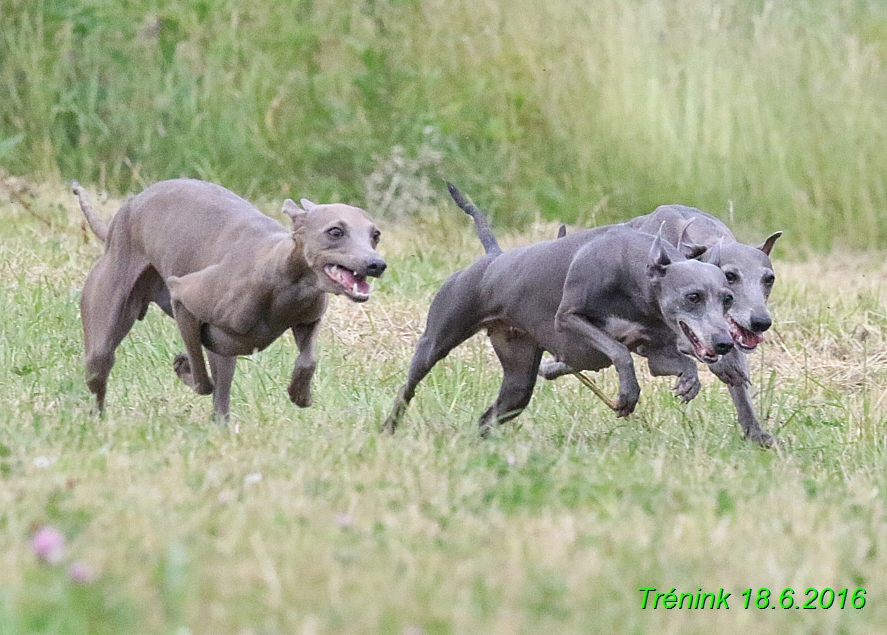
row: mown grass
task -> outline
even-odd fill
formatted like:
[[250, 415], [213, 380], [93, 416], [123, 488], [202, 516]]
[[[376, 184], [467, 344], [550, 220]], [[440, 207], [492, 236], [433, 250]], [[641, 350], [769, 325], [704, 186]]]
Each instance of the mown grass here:
[[[187, 391], [171, 373], [172, 356], [182, 347], [172, 322], [154, 308], [121, 347], [111, 378], [106, 417], [93, 417], [83, 372], [77, 301], [82, 281], [100, 252], [62, 185], [36, 185], [5, 179], [2, 202], [15, 190], [21, 203], [0, 202], [0, 404], [0, 634], [43, 633], [391, 633], [396, 635], [482, 633], [881, 633], [887, 616], [887, 465], [883, 413], [887, 390], [883, 258], [835, 256], [807, 263], [776, 260], [780, 278], [772, 299], [776, 325], [762, 351], [751, 358], [758, 405], [769, 427], [790, 443], [767, 452], [741, 441], [725, 389], [711, 380], [686, 408], [675, 403], [668, 381], [642, 377], [643, 398], [636, 414], [622, 422], [571, 378], [540, 384], [528, 411], [483, 442], [476, 435], [476, 419], [494, 397], [500, 375], [489, 346], [480, 336], [469, 341], [431, 372], [393, 439], [377, 432], [403, 379], [432, 294], [450, 272], [473, 261], [480, 249], [461, 213], [428, 209], [424, 221], [401, 227], [384, 226], [383, 252], [391, 266], [366, 306], [334, 298], [322, 332], [314, 407], [299, 411], [286, 400], [285, 387], [296, 351], [286, 338], [237, 365], [230, 428], [210, 423], [211, 402]], [[800, 601], [806, 588], [867, 588], [867, 603], [862, 610], [743, 610], [740, 594], [748, 587], [794, 588]], [[731, 591], [730, 610], [641, 610], [641, 588]], [[57, 526], [68, 538], [67, 560], [57, 567], [38, 562], [28, 545], [31, 532], [43, 523]], [[509, 246], [552, 236], [557, 226], [543, 223], [501, 238]], [[92, 584], [72, 584], [64, 567], [78, 559], [97, 574]], [[608, 393], [616, 392], [612, 371], [597, 376]], [[99, 205], [109, 215], [117, 205], [112, 199]], [[264, 207], [275, 214], [279, 200]]]
[[[1, 0], [0, 17], [0, 163], [13, 173], [71, 177], [117, 192], [130, 192], [158, 179], [186, 175], [223, 182], [252, 197], [309, 188], [327, 198], [375, 205], [377, 213], [417, 213], [416, 199], [431, 197], [423, 180], [438, 173], [460, 181], [504, 223], [522, 226], [538, 218], [592, 224], [624, 219], [662, 203], [682, 202], [734, 217], [736, 224], [752, 227], [765, 223], [791, 231], [795, 244], [883, 246], [887, 237], [887, 7], [877, 0], [774, 2], [759, 0], [624, 0], [540, 2], [525, 0], [483, 2], [430, 0], [338, 2], [332, 0], [222, 1]], [[407, 163], [394, 178], [390, 163]]]

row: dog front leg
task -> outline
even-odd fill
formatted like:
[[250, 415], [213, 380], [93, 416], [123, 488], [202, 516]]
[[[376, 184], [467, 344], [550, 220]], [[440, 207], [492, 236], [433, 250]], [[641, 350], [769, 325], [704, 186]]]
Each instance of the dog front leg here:
[[229, 357], [220, 355], [207, 350], [214, 388], [213, 393], [213, 417], [220, 423], [227, 423], [229, 419], [230, 395], [237, 358], [233, 356]]
[[187, 372], [180, 372], [180, 368], [185, 369], [184, 365], [176, 363], [176, 371], [183, 382], [192, 387], [197, 394], [206, 395], [213, 393], [214, 386], [208, 375], [202, 351], [200, 336], [201, 322], [178, 300], [173, 298], [172, 305], [173, 313], [185, 345], [188, 362]]
[[[777, 438], [764, 430], [761, 426], [755, 415], [749, 388], [750, 381], [746, 355], [739, 351], [735, 350], [710, 367], [716, 376], [727, 384], [737, 415], [738, 421], [743, 429], [743, 438], [765, 447], [770, 447], [777, 443]], [[721, 373], [725, 368], [730, 370], [734, 377], [734, 382], [726, 381]], [[743, 381], [736, 381], [739, 377]]]
[[[640, 389], [629, 349], [590, 322], [582, 315], [574, 311], [559, 309], [555, 317], [555, 329], [564, 336], [564, 341], [569, 343], [570, 350], [566, 356], [562, 354], [568, 351], [557, 351], [556, 355], [567, 360], [568, 365], [577, 370], [601, 368], [599, 363], [583, 363], [583, 358], [592, 359], [602, 353], [611, 361], [617, 372], [620, 386], [615, 411], [618, 417], [626, 417], [634, 411], [640, 396]], [[589, 346], [595, 350], [588, 350]]]
[[316, 368], [316, 360], [314, 356], [314, 349], [320, 324], [320, 319], [312, 324], [295, 326], [292, 330], [299, 352], [295, 364], [288, 390], [288, 394], [292, 402], [299, 407], [310, 407], [313, 403], [310, 388], [310, 384]]
[[749, 376], [745, 353], [744, 353], [735, 348], [731, 352], [723, 356], [716, 362], [709, 365], [709, 368], [716, 377], [729, 386], [743, 386], [749, 383]]
[[743, 430], [743, 438], [753, 442], [763, 447], [771, 447], [777, 443], [778, 439], [763, 429], [755, 416], [749, 391], [747, 386], [744, 385], [740, 386], [727, 386], [737, 412], [738, 420]]

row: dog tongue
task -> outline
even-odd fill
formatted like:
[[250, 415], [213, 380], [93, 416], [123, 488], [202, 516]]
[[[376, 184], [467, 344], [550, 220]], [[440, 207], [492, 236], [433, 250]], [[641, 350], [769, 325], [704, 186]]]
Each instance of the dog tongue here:
[[764, 341], [764, 335], [749, 330], [744, 328], [734, 321], [728, 320], [731, 334], [736, 342], [746, 349], [753, 349], [758, 345]]
[[755, 348], [756, 346], [764, 341], [764, 335], [743, 329], [740, 336], [741, 344], [747, 348]]
[[370, 286], [368, 282], [365, 278], [359, 279], [353, 275], [353, 273], [347, 269], [339, 266], [335, 271], [334, 274], [336, 281], [348, 290], [353, 290], [356, 284], [356, 290], [361, 293], [366, 294], [370, 292]]

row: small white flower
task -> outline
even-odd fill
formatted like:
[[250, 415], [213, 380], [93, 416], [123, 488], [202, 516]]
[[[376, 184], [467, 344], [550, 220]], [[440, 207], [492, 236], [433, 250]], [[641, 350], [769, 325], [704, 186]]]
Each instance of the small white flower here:
[[247, 487], [261, 482], [263, 478], [262, 474], [259, 472], [254, 472], [246, 475], [243, 482], [245, 487]]
[[57, 459], [44, 456], [39, 456], [34, 459], [33, 464], [36, 467], [45, 469], [54, 463]]

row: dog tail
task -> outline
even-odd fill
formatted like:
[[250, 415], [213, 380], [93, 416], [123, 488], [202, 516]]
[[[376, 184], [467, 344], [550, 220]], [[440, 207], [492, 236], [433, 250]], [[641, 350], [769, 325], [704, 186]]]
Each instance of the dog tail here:
[[460, 208], [474, 220], [476, 232], [487, 254], [498, 254], [503, 252], [493, 234], [486, 217], [483, 212], [474, 205], [465, 199], [459, 190], [451, 183], [447, 182], [447, 188], [453, 199]]
[[98, 216], [93, 210], [90, 199], [86, 191], [77, 181], [73, 181], [72, 186], [73, 193], [78, 197], [79, 205], [86, 220], [91, 229], [101, 242], [106, 242], [109, 230], [109, 226], [107, 222]]

